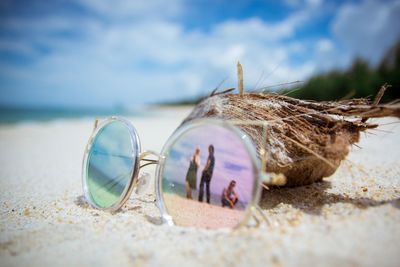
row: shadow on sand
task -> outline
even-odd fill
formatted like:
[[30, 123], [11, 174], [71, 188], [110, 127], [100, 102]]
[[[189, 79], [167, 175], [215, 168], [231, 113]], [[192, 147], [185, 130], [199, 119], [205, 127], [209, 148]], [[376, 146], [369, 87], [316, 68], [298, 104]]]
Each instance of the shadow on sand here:
[[322, 181], [310, 185], [292, 188], [272, 188], [269, 190], [263, 190], [262, 196], [259, 204], [262, 209], [271, 209], [281, 203], [288, 204], [297, 209], [304, 211], [305, 213], [317, 215], [321, 214], [322, 209], [324, 205], [329, 205], [339, 203], [349, 203], [361, 209], [367, 209], [365, 208], [380, 206], [386, 204], [391, 204], [396, 208], [400, 209], [400, 198], [396, 199], [379, 201], [366, 197], [351, 197], [344, 194], [338, 194], [326, 192], [327, 189], [331, 188], [331, 183], [328, 181]]

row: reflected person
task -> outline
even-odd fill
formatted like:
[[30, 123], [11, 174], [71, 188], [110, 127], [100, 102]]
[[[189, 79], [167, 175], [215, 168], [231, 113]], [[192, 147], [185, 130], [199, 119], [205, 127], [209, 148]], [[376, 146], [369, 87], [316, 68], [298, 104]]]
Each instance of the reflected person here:
[[189, 167], [186, 176], [186, 196], [188, 199], [192, 199], [192, 190], [196, 190], [197, 178], [197, 171], [200, 164], [200, 149], [198, 148], [197, 147], [194, 153], [191, 158]]
[[204, 189], [204, 183], [206, 186], [206, 191], [207, 203], [210, 203], [210, 184], [212, 177], [214, 167], [215, 163], [214, 152], [214, 147], [213, 145], [209, 145], [208, 149], [209, 153], [209, 155], [205, 166], [202, 173], [200, 184], [199, 195], [198, 199], [201, 203], [203, 201]]
[[224, 188], [223, 193], [221, 198], [222, 206], [222, 207], [229, 206], [232, 210], [238, 201], [238, 196], [235, 190], [234, 189], [236, 185], [236, 181], [234, 180], [232, 180], [229, 184], [227, 188]]

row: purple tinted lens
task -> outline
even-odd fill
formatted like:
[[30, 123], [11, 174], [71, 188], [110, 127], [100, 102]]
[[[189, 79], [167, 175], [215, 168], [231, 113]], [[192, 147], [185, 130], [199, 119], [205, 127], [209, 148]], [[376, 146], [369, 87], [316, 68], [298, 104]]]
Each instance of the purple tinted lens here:
[[162, 193], [165, 206], [176, 225], [210, 228], [233, 227], [237, 225], [243, 220], [247, 206], [254, 198], [255, 175], [254, 166], [248, 149], [242, 138], [247, 138], [232, 130], [221, 125], [213, 124], [203, 124], [191, 128], [178, 137], [166, 153], [166, 160], [162, 177]]

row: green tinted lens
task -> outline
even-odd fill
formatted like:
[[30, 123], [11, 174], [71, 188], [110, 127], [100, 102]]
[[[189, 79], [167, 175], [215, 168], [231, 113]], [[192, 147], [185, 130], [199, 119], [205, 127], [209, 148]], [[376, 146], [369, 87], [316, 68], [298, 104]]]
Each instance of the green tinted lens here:
[[99, 208], [110, 208], [122, 200], [124, 196], [123, 195], [132, 178], [135, 164], [135, 156], [137, 152], [133, 143], [131, 132], [127, 125], [120, 121], [112, 121], [101, 128], [98, 132], [93, 142], [88, 156], [86, 174], [87, 191], [92, 202]]

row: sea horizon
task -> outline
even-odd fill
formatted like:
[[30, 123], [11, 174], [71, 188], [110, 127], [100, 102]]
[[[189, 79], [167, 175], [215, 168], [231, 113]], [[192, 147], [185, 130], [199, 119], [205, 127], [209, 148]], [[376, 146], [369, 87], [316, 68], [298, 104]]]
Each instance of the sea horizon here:
[[89, 118], [113, 116], [136, 117], [154, 116], [154, 112], [152, 109], [157, 105], [143, 105], [136, 108], [123, 108], [119, 107], [111, 108], [88, 108], [66, 107], [28, 107], [6, 106], [0, 106], [0, 124], [10, 124], [24, 122], [43, 122], [64, 119], [74, 119]]

